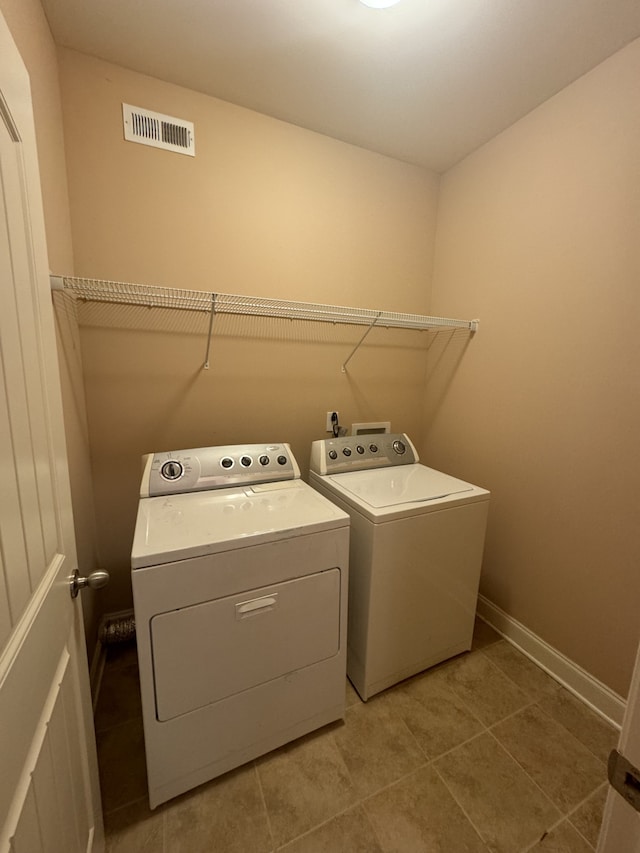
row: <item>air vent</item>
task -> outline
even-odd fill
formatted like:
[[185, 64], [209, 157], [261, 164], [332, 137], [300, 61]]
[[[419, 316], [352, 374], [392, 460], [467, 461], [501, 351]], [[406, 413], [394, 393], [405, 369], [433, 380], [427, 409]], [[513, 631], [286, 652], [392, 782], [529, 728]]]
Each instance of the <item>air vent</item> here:
[[195, 156], [194, 126], [191, 122], [122, 103], [123, 111], [124, 135], [126, 140], [189, 155]]

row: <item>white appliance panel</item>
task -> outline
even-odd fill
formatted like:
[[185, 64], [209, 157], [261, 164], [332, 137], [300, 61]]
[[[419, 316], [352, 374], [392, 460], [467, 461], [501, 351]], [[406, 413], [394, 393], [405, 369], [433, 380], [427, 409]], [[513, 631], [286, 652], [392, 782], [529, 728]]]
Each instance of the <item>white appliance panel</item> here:
[[[356, 536], [351, 554], [354, 564], [352, 577], [360, 578], [370, 570], [370, 593], [365, 614], [355, 594], [350, 599], [350, 624], [355, 625], [361, 620], [364, 643], [359, 652], [360, 661], [352, 661], [355, 650], [351, 645], [348, 654], [348, 666], [360, 673], [360, 687], [369, 696], [433, 665], [470, 649], [472, 638], [488, 509], [488, 502], [484, 501], [374, 526], [370, 566], [362, 565]], [[354, 592], [359, 588], [359, 580], [353, 580]]]
[[151, 619], [151, 641], [154, 666], [157, 716], [162, 722], [336, 655], [339, 650], [340, 628], [340, 569], [335, 569], [157, 615]]

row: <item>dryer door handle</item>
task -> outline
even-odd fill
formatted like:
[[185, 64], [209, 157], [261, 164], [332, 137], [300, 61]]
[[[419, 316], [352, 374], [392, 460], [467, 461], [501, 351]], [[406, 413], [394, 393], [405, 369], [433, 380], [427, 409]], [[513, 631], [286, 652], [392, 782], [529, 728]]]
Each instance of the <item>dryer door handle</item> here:
[[277, 593], [274, 594], [236, 604], [236, 618], [241, 619], [261, 611], [271, 610], [277, 605]]

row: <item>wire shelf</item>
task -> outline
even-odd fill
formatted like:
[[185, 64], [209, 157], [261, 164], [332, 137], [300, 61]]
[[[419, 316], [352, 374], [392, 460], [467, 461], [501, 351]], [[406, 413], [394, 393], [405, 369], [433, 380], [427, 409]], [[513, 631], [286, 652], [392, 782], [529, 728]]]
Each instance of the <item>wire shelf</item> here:
[[75, 277], [50, 276], [52, 290], [70, 290], [79, 300], [203, 312], [210, 314], [204, 368], [208, 369], [214, 317], [221, 314], [268, 317], [367, 326], [366, 330], [342, 365], [342, 372], [346, 373], [347, 365], [374, 326], [419, 330], [440, 329], [466, 329], [473, 334], [478, 330], [478, 322], [430, 316], [286, 300], [189, 290]]
[[69, 290], [82, 300], [204, 312], [208, 313], [246, 315], [336, 323], [422, 330], [438, 328], [466, 329], [474, 333], [478, 328], [478, 320], [471, 321], [430, 316], [286, 300], [207, 292], [75, 277], [52, 276], [52, 288]]

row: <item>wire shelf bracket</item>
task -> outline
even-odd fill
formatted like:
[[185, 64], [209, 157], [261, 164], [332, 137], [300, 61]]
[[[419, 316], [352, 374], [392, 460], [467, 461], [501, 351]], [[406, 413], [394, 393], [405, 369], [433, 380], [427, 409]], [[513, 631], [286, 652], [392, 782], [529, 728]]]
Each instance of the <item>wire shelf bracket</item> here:
[[208, 370], [210, 365], [209, 358], [214, 320], [216, 311], [216, 293], [211, 294], [210, 316], [207, 340], [207, 344], [203, 369]]
[[346, 366], [374, 326], [420, 330], [465, 329], [474, 335], [479, 329], [479, 320], [463, 320], [423, 315], [258, 297], [208, 292], [67, 276], [50, 275], [51, 290], [67, 290], [83, 301], [112, 303], [203, 312], [210, 314], [204, 369], [208, 369], [212, 334], [216, 315], [225, 314], [279, 318], [368, 326], [360, 340], [342, 365], [342, 372], [346, 374]]

